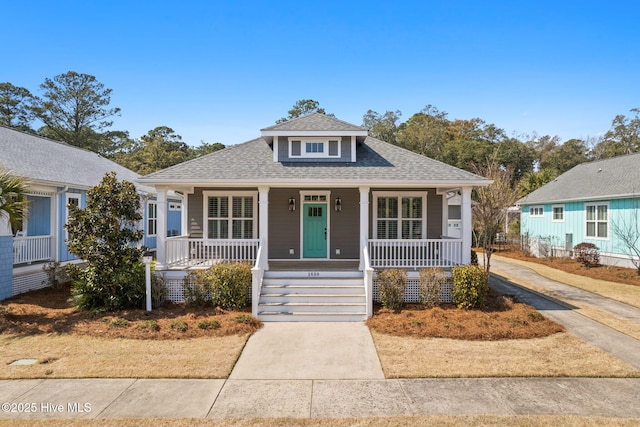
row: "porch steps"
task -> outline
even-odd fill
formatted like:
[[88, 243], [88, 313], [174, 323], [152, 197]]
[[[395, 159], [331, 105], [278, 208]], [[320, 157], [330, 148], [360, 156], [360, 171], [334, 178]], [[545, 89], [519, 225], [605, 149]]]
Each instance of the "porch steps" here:
[[366, 321], [366, 301], [363, 276], [361, 272], [343, 271], [325, 271], [312, 273], [297, 271], [267, 271], [264, 276], [258, 308], [258, 318], [262, 321], [283, 321], [287, 322], [298, 321]]

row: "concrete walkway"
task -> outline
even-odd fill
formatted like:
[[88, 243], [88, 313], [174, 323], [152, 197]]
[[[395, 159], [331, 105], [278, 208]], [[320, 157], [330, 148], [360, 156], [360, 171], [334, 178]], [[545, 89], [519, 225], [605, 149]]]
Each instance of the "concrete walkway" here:
[[[446, 379], [384, 379], [368, 328], [362, 323], [322, 323], [304, 324], [270, 323], [250, 338], [229, 379], [225, 380], [169, 379], [98, 379], [0, 380], [0, 419], [23, 418], [130, 418], [144, 417], [193, 418], [293, 417], [297, 418], [429, 415], [565, 415], [640, 418], [640, 379], [586, 378], [480, 378]], [[547, 298], [499, 277], [501, 271], [554, 290], [557, 295], [571, 295], [571, 299], [584, 298], [590, 304], [633, 322], [639, 322], [640, 310], [593, 295], [541, 277], [524, 267], [493, 258], [491, 286], [534, 306], [546, 316], [562, 324], [572, 333], [640, 369], [640, 342], [581, 315], [568, 304]]]
[[369, 329], [364, 323], [358, 322], [333, 323], [329, 322], [303, 322], [289, 323], [274, 322], [265, 323], [263, 327], [250, 337], [229, 378], [234, 379], [385, 379]]
[[[490, 282], [492, 287], [503, 293], [514, 295], [521, 301], [531, 305], [546, 317], [563, 325], [570, 333], [628, 363], [640, 370], [640, 341], [586, 317], [575, 311], [573, 306], [564, 302], [563, 297], [570, 300], [584, 302], [599, 309], [640, 325], [640, 309], [573, 287], [551, 280], [540, 275], [528, 268], [508, 261], [508, 259], [492, 257], [491, 264], [492, 277]], [[557, 299], [546, 297], [516, 284], [518, 280], [508, 281], [500, 276], [500, 272], [505, 272], [553, 292]]]

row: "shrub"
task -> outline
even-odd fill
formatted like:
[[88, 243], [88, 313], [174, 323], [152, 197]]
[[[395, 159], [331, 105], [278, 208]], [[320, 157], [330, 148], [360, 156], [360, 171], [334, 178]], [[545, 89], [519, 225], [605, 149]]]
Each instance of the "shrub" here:
[[587, 268], [599, 265], [599, 256], [600, 258], [599, 248], [593, 243], [584, 242], [578, 244], [574, 246], [574, 255], [578, 262], [580, 262], [583, 266]]
[[212, 329], [217, 329], [221, 327], [220, 323], [216, 320], [205, 319], [198, 322], [198, 328], [201, 329], [205, 330]]
[[447, 279], [445, 271], [441, 268], [426, 268], [420, 270], [419, 274], [420, 276], [419, 295], [421, 304], [429, 308], [433, 307], [439, 304], [441, 301], [440, 295], [443, 287], [446, 285]]
[[184, 299], [187, 304], [199, 307], [203, 307], [211, 302], [211, 296], [210, 289], [212, 281], [212, 273], [210, 268], [206, 270], [193, 271], [188, 274], [183, 283]]
[[488, 293], [489, 288], [488, 283], [488, 273], [484, 270], [476, 266], [460, 266], [452, 268], [453, 284], [452, 289], [453, 303], [459, 307], [468, 309], [473, 308], [481, 308], [485, 303]]
[[45, 283], [55, 289], [58, 289], [62, 285], [68, 282], [69, 280], [64, 268], [59, 261], [51, 261], [43, 264], [43, 270], [47, 276], [47, 280], [42, 282], [43, 284]]
[[252, 316], [248, 314], [239, 314], [234, 317], [233, 320], [237, 323], [252, 325], [258, 326], [258, 320]]
[[110, 321], [109, 326], [115, 328], [125, 328], [129, 326], [129, 321], [126, 319], [122, 318], [118, 318]]
[[182, 332], [186, 332], [188, 329], [188, 324], [184, 321], [176, 320], [171, 322], [170, 327], [171, 329], [176, 330]]
[[156, 320], [146, 320], [142, 322], [142, 323], [138, 325], [138, 329], [143, 330], [159, 331], [160, 327]]
[[252, 278], [250, 262], [240, 262], [236, 263], [225, 263], [219, 264], [211, 268], [211, 297], [213, 304], [224, 309], [237, 310], [241, 309], [247, 306], [248, 302], [248, 296]]
[[404, 303], [404, 297], [406, 289], [407, 275], [407, 271], [400, 269], [386, 269], [381, 271], [377, 274], [378, 288], [380, 301], [384, 307], [393, 310], [400, 310]]

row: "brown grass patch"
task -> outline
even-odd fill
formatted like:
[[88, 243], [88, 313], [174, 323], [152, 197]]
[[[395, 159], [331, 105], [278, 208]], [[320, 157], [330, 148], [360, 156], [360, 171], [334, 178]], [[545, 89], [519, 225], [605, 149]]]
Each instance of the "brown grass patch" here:
[[59, 289], [47, 288], [22, 294], [2, 302], [4, 314], [0, 313], [0, 333], [21, 336], [39, 334], [68, 334], [106, 338], [170, 340], [205, 337], [218, 337], [251, 334], [261, 327], [261, 322], [251, 316], [250, 308], [244, 311], [226, 311], [213, 307], [194, 307], [184, 304], [168, 303], [149, 312], [142, 310], [126, 310], [111, 312], [93, 312], [78, 310], [69, 306], [68, 300], [70, 295], [70, 287], [63, 287]]
[[449, 338], [463, 340], [483, 340], [524, 339], [548, 336], [565, 330], [562, 326], [545, 318], [530, 306], [516, 302], [511, 298], [490, 290], [485, 308], [481, 310], [470, 310], [460, 309], [450, 304], [445, 304], [429, 309], [424, 308], [419, 305], [410, 305], [398, 312], [377, 307], [372, 318], [367, 321], [367, 325], [372, 329], [380, 333], [398, 336]]
[[567, 333], [558, 333], [542, 338], [490, 341], [466, 341], [454, 339], [430, 338], [411, 338], [387, 335], [373, 330], [372, 334], [379, 358], [386, 378], [503, 377], [640, 377], [640, 371], [600, 349], [594, 347]]

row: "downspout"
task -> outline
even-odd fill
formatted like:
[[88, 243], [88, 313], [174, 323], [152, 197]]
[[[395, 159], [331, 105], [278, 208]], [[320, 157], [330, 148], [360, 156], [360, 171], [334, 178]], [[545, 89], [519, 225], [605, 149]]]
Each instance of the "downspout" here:
[[53, 208], [54, 212], [53, 220], [54, 224], [53, 230], [56, 232], [52, 236], [52, 240], [53, 249], [52, 253], [53, 257], [53, 261], [59, 261], [59, 242], [60, 234], [59, 232], [62, 228], [62, 224], [60, 224], [59, 205], [59, 196], [64, 193], [68, 192], [69, 186], [65, 185], [62, 190], [58, 191], [54, 193], [54, 204]]

